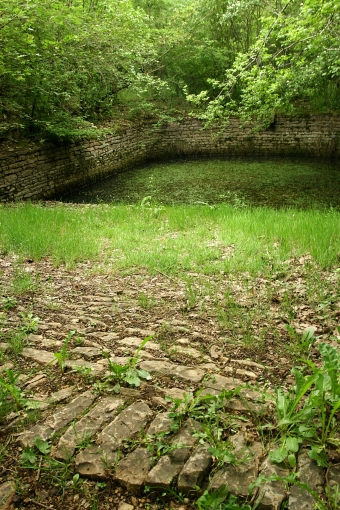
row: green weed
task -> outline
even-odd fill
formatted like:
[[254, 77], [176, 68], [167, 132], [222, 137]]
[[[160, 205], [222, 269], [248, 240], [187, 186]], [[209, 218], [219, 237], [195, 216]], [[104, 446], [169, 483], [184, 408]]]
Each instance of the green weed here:
[[150, 336], [145, 338], [139, 347], [136, 351], [133, 357], [129, 358], [127, 363], [124, 365], [120, 365], [116, 363], [111, 361], [108, 353], [103, 352], [104, 357], [108, 360], [110, 373], [106, 378], [108, 382], [114, 382], [115, 384], [114, 390], [119, 394], [121, 384], [125, 383], [129, 385], [139, 387], [142, 379], [146, 379], [147, 380], [151, 378], [150, 374], [147, 371], [137, 368], [137, 364], [139, 360], [139, 354], [140, 352], [146, 344], [152, 337]]
[[69, 358], [69, 354], [67, 351], [69, 343], [72, 337], [75, 333], [75, 331], [69, 331], [69, 332], [66, 338], [60, 351], [58, 352], [54, 352], [54, 355], [58, 362], [62, 374], [64, 374], [66, 360]]
[[5, 311], [7, 311], [17, 306], [17, 300], [14, 298], [10, 296], [8, 296], [2, 299], [2, 306]]

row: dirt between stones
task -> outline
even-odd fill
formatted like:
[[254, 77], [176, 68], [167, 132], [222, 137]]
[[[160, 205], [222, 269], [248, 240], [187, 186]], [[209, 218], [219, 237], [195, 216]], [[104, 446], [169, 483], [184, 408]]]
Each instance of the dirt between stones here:
[[[226, 331], [218, 320], [213, 303], [205, 297], [189, 304], [185, 283], [161, 274], [151, 276], [143, 272], [123, 276], [91, 273], [91, 263], [80, 265], [74, 270], [53, 267], [48, 261], [24, 261], [19, 270], [30, 277], [31, 285], [18, 291], [18, 260], [8, 257], [0, 260], [2, 273], [2, 315], [0, 377], [9, 369], [21, 373], [17, 383], [31, 403], [38, 402], [38, 409], [13, 411], [0, 425], [0, 509], [109, 509], [194, 508], [194, 502], [207, 486], [217, 489], [227, 485], [230, 493], [246, 501], [259, 502], [258, 509], [279, 509], [284, 501], [288, 501], [288, 508], [312, 508], [314, 501], [308, 493], [294, 490], [289, 494], [283, 482], [266, 482], [259, 492], [249, 497], [248, 487], [260, 473], [286, 475], [289, 470], [271, 463], [257, 427], [260, 416], [269, 422], [274, 409], [272, 399], [275, 384], [288, 385], [292, 358], [283, 347], [287, 340], [284, 315], [273, 302], [266, 322], [274, 321], [283, 335], [277, 340], [268, 333], [264, 345], [256, 342], [256, 334], [251, 344], [244, 344], [236, 334]], [[220, 422], [221, 439], [242, 462], [220, 466], [211, 451], [197, 412], [190, 414], [197, 391], [208, 407], [212, 402], [225, 418]], [[107, 357], [123, 367], [135, 353], [145, 337], [152, 337], [140, 352], [137, 368], [147, 371], [152, 376], [137, 387], [104, 383], [110, 370]], [[335, 465], [326, 472], [320, 468], [301, 450], [298, 459], [298, 466], [315, 491], [322, 496], [327, 479], [339, 484], [339, 473]], [[63, 373], [53, 353], [60, 351], [70, 330], [74, 332], [69, 342]], [[234, 299], [243, 307], [255, 306], [249, 301], [244, 305], [244, 292], [234, 280]], [[338, 318], [323, 320], [318, 317], [316, 326], [321, 330], [332, 330]], [[25, 326], [26, 334], [21, 337], [21, 349], [14, 348], [15, 331], [22, 331]], [[227, 281], [211, 277], [210, 281], [220, 294]], [[261, 281], [255, 301], [268, 282]], [[235, 396], [232, 391], [241, 386], [242, 390]], [[253, 327], [255, 333], [258, 319], [254, 318]], [[307, 321], [303, 313], [300, 326]], [[13, 297], [12, 306], [8, 306], [9, 297]]]

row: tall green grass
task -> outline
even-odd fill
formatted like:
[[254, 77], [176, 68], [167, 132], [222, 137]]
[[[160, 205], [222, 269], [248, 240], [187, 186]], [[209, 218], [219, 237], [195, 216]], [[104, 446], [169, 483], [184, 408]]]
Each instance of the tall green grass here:
[[304, 210], [275, 210], [263, 208], [236, 209], [229, 205], [222, 204], [215, 207], [203, 206], [177, 206], [160, 208], [119, 205], [115, 206], [70, 207], [65, 205], [47, 207], [37, 204], [22, 204], [15, 206], [4, 206], [0, 208], [0, 249], [3, 254], [12, 253], [37, 260], [48, 256], [57, 264], [64, 263], [69, 266], [81, 261], [91, 260], [95, 263], [108, 264], [114, 269], [124, 269], [143, 266], [152, 272], [159, 270], [168, 273], [187, 271], [211, 274], [223, 271], [248, 271], [252, 273], [272, 268], [290, 258], [310, 253], [317, 263], [324, 267], [334, 266], [340, 259], [340, 213], [336, 211]]

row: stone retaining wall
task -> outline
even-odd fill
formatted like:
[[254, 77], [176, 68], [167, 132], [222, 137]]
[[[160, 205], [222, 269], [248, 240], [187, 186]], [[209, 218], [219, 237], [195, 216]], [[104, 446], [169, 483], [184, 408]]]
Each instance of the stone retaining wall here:
[[0, 155], [0, 199], [4, 201], [51, 198], [66, 191], [79, 188], [93, 181], [135, 165], [154, 160], [181, 157], [226, 157], [235, 155], [274, 156], [294, 155], [299, 156], [340, 158], [340, 116], [331, 115], [309, 116], [289, 117], [278, 116], [268, 129], [256, 132], [249, 128], [241, 129], [238, 118], [232, 118], [222, 134], [217, 127], [202, 131], [202, 122], [189, 118], [182, 121], [155, 127], [148, 123], [127, 128], [120, 134], [109, 135], [103, 140], [95, 140], [64, 146], [45, 145], [26, 151], [12, 150]]

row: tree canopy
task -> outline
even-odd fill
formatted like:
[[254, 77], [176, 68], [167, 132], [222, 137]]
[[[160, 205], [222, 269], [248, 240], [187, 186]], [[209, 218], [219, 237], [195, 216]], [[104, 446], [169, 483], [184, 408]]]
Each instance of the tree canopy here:
[[0, 136], [5, 137], [21, 131], [41, 138], [72, 139], [77, 136], [94, 135], [99, 126], [123, 113], [131, 118], [135, 115], [175, 115], [193, 108], [195, 113], [209, 122], [218, 119], [224, 121], [232, 113], [247, 119], [258, 119], [262, 122], [270, 122], [276, 113], [327, 112], [340, 110], [340, 5], [338, 0], [288, 0], [285, 4], [278, 0], [137, 0], [25, 0], [0, 0]]

